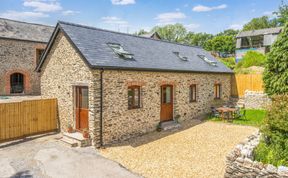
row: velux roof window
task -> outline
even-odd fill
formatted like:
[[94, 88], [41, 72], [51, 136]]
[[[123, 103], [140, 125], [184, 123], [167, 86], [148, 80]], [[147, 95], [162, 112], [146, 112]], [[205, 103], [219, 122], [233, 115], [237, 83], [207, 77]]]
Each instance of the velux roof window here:
[[217, 62], [215, 61], [210, 60], [204, 55], [198, 55], [198, 57], [199, 57], [207, 63], [211, 65], [216, 67], [217, 66]]
[[133, 57], [134, 55], [123, 49], [123, 48], [120, 44], [114, 43], [108, 43], [107, 45], [112, 49], [114, 53], [118, 55], [119, 57], [130, 60], [134, 58]]
[[188, 57], [187, 57], [180, 55], [180, 52], [173, 52], [178, 58], [184, 61], [188, 61]]

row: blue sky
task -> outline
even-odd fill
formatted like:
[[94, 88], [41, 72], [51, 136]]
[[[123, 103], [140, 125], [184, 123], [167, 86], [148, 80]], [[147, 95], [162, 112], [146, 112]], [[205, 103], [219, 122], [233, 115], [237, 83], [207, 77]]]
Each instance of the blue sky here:
[[55, 25], [58, 20], [60, 20], [89, 25], [112, 30], [132, 33], [140, 29], [150, 30], [153, 26], [158, 25], [172, 24], [178, 22], [184, 24], [188, 30], [196, 32], [205, 32], [214, 34], [229, 28], [239, 29], [246, 23], [253, 18], [265, 15], [272, 17], [272, 12], [277, 10], [282, 0], [1, 0], [0, 13], [1, 17], [24, 21]]

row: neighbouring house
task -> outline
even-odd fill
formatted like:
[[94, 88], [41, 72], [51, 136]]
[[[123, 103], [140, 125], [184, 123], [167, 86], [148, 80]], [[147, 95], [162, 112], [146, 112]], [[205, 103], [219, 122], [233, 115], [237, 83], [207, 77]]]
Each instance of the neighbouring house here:
[[230, 96], [232, 71], [201, 48], [142, 37], [64, 22], [59, 22], [56, 27], [37, 69], [41, 74], [41, 89], [43, 98], [57, 98], [61, 131], [65, 132], [69, 124], [77, 130], [88, 129], [94, 145], [98, 146], [115, 142], [155, 130], [160, 123], [176, 120], [181, 121], [194, 118], [210, 111], [210, 107], [228, 101]]
[[277, 38], [277, 36], [281, 33], [282, 27], [278, 27], [274, 28], [270, 28], [258, 30], [248, 31], [243, 31], [239, 33], [236, 37], [237, 40], [236, 45], [236, 60], [237, 62], [241, 60], [246, 53], [248, 51], [253, 50], [265, 54], [270, 51], [271, 46]]
[[152, 33], [149, 33], [141, 35], [139, 36], [143, 37], [150, 38], [158, 40], [162, 40], [161, 39], [160, 35], [156, 32]]
[[40, 75], [35, 71], [36, 67], [40, 60], [40, 57], [45, 48], [48, 41], [54, 29], [52, 26], [48, 26], [17, 21], [6, 19], [0, 18], [0, 86], [0, 95], [40, 95]]

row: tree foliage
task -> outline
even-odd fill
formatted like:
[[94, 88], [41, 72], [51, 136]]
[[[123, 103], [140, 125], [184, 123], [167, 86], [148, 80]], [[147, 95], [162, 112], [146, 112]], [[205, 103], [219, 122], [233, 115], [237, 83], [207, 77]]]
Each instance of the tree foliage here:
[[217, 36], [213, 38], [209, 40], [208, 40], [204, 46], [204, 49], [218, 53], [234, 54], [236, 46], [235, 38], [232, 36]]
[[173, 42], [183, 43], [185, 40], [187, 33], [187, 31], [185, 27], [181, 24], [177, 23], [178, 24], [170, 24], [162, 27], [158, 26], [154, 27], [151, 31], [152, 32], [156, 32], [160, 35], [162, 39], [167, 40]]
[[261, 16], [263, 17], [255, 18], [254, 18], [249, 22], [243, 26], [243, 31], [257, 30], [260, 29], [276, 27], [278, 26], [277, 20], [275, 19], [269, 19], [269, 17], [267, 16]]
[[263, 54], [256, 51], [248, 51], [243, 57], [243, 59], [239, 62], [237, 63], [236, 68], [247, 68], [253, 66], [264, 66], [266, 61], [266, 56]]
[[280, 6], [278, 11], [273, 13], [277, 16], [277, 21], [279, 25], [280, 26], [284, 26], [288, 21], [288, 4], [286, 4], [283, 0], [282, 3]]
[[263, 78], [265, 86], [265, 90], [267, 94], [271, 95], [276, 94], [284, 94], [288, 93], [288, 23], [287, 23], [284, 28], [282, 32], [278, 37], [276, 41], [272, 46], [271, 51], [268, 55], [267, 58], [267, 63], [265, 69]]
[[213, 35], [212, 34], [202, 33], [197, 33], [189, 32], [186, 37], [185, 43], [186, 43], [193, 46], [199, 46], [203, 47], [207, 41], [213, 38]]

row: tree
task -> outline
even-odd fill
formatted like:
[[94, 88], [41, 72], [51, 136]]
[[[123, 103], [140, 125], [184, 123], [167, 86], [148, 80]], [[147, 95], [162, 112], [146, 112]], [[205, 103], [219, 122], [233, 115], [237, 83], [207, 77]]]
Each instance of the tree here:
[[160, 35], [162, 39], [167, 40], [173, 42], [184, 43], [186, 35], [187, 35], [187, 31], [185, 27], [181, 24], [177, 23], [178, 24], [171, 25], [167, 25], [162, 27], [158, 26], [154, 27], [151, 31], [152, 32], [156, 32]]
[[212, 39], [208, 40], [206, 44], [204, 45], [204, 49], [215, 52], [219, 54], [220, 53], [233, 54], [235, 51], [236, 45], [235, 38], [232, 36], [217, 36]]
[[281, 26], [286, 25], [284, 24], [288, 22], [288, 4], [285, 4], [283, 0], [282, 1], [282, 3], [279, 8], [278, 12], [274, 12], [274, 13], [277, 17], [277, 21], [280, 27]]
[[189, 32], [186, 37], [185, 42], [186, 43], [193, 46], [198, 46], [203, 47], [205, 45], [206, 41], [207, 41], [213, 38], [213, 35], [212, 34], [202, 33], [197, 33]]
[[229, 29], [226, 30], [217, 34], [217, 36], [231, 36], [235, 37], [239, 32], [239, 30]]
[[144, 30], [145, 29], [140, 29], [139, 31], [134, 34], [139, 36], [142, 35], [150, 33]]
[[253, 18], [251, 21], [244, 25], [243, 30], [244, 31], [256, 30], [260, 29], [276, 27], [278, 26], [277, 19], [272, 19], [270, 20], [268, 16], [264, 16], [257, 18]]
[[283, 94], [288, 93], [288, 24], [286, 24], [284, 28], [278, 37], [276, 41], [272, 46], [271, 51], [268, 55], [267, 58], [267, 62], [264, 73], [263, 80], [264, 78], [265, 89], [266, 93], [270, 95], [277, 94]]

